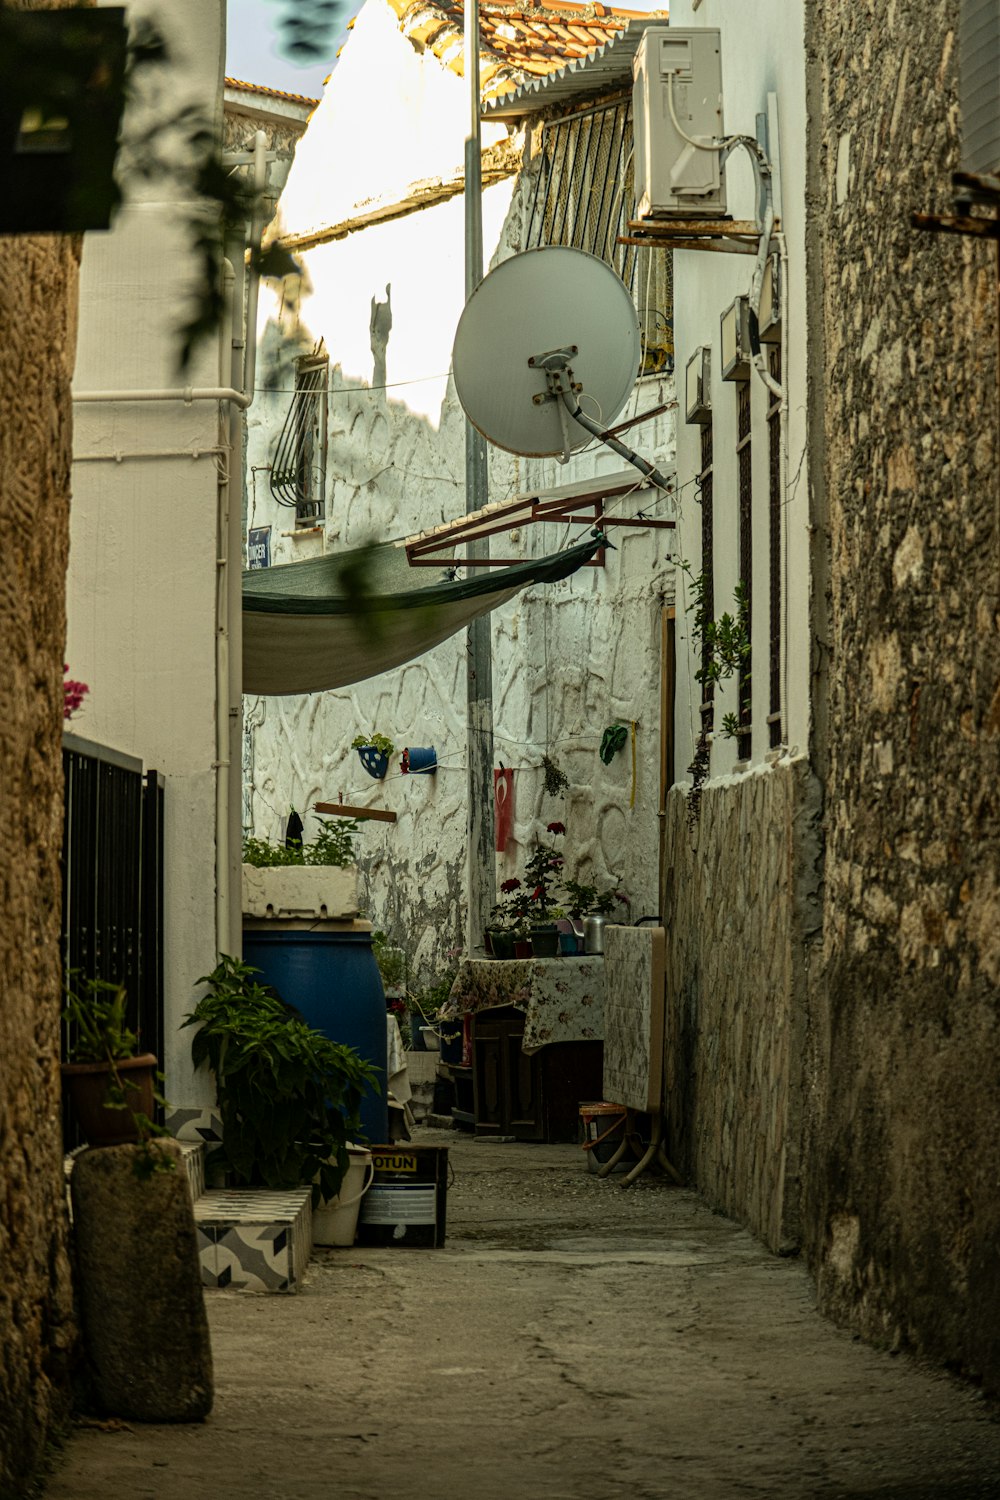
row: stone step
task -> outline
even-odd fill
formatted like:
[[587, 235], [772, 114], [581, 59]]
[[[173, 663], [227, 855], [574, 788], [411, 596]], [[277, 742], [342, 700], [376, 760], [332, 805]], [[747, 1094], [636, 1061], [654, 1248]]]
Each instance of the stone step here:
[[203, 1286], [215, 1289], [240, 1289], [271, 1292], [299, 1290], [306, 1271], [312, 1248], [312, 1210], [310, 1189], [304, 1188], [288, 1191], [273, 1191], [261, 1189], [206, 1190], [194, 1203]]

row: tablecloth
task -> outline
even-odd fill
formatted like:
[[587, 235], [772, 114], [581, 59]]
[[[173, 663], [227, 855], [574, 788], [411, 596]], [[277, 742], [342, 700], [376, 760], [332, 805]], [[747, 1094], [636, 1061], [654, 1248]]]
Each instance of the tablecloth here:
[[526, 1020], [522, 1051], [530, 1054], [551, 1043], [603, 1039], [604, 966], [602, 957], [566, 957], [550, 959], [486, 960], [465, 959], [461, 964], [442, 1013], [448, 1018], [503, 1006], [513, 1006], [525, 1012]]

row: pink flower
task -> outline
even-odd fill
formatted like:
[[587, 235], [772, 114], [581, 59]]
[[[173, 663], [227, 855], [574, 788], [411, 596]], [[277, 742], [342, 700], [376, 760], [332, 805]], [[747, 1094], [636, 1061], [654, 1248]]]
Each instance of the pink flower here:
[[624, 904], [628, 904], [628, 897], [623, 893], [619, 891], [615, 893], [617, 899], [620, 903]]
[[65, 679], [65, 673], [69, 671], [68, 664], [64, 664], [64, 719], [70, 719], [81, 706], [85, 695], [90, 691], [87, 684], [75, 680]]
[[555, 821], [547, 824], [547, 831], [555, 835], [560, 835], [565, 834], [565, 825], [561, 822]]
[[515, 877], [513, 877], [501, 882], [500, 891], [506, 895], [516, 890], [521, 888], [521, 880]]

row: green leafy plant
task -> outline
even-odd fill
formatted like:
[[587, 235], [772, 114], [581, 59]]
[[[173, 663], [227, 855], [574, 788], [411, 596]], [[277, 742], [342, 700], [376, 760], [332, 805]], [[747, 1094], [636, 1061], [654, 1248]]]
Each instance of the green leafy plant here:
[[408, 965], [407, 955], [403, 949], [393, 944], [390, 938], [384, 931], [376, 930], [372, 932], [372, 948], [385, 990], [396, 990], [405, 987], [407, 977]]
[[[537, 923], [544, 923], [549, 921], [557, 904], [553, 893], [563, 865], [563, 855], [550, 843], [546, 844], [538, 840], [532, 853], [525, 864], [526, 885], [530, 891], [530, 919]], [[564, 835], [566, 827], [560, 822], [552, 822], [547, 825], [547, 831], [554, 836]]]
[[360, 829], [358, 819], [319, 819], [319, 831], [312, 843], [289, 847], [266, 839], [245, 835], [243, 841], [243, 862], [258, 867], [291, 866], [325, 866], [345, 868], [356, 862], [354, 839]]
[[[156, 1171], [175, 1169], [175, 1158], [153, 1148], [152, 1141], [170, 1135], [166, 1128], [152, 1120], [144, 1111], [131, 1109], [127, 1094], [135, 1092], [122, 1077], [119, 1064], [140, 1055], [138, 1034], [127, 1024], [128, 995], [125, 985], [85, 975], [78, 970], [71, 970], [64, 990], [65, 1000], [62, 1017], [69, 1030], [67, 1055], [70, 1062], [104, 1066], [108, 1070], [104, 1107], [128, 1112], [134, 1125], [140, 1149], [134, 1164], [136, 1176], [147, 1177]], [[155, 1103], [165, 1106], [166, 1102], [159, 1090], [154, 1087], [153, 1096]], [[163, 1075], [157, 1071], [154, 1078], [162, 1084]]]
[[555, 797], [563, 797], [569, 786], [568, 776], [545, 754], [542, 761], [542, 766], [544, 778], [543, 785], [545, 794]]
[[379, 753], [388, 757], [394, 753], [395, 746], [389, 738], [377, 732], [373, 732], [367, 735], [357, 735], [351, 743], [351, 748], [356, 749], [371, 747]]
[[225, 1167], [235, 1185], [286, 1189], [311, 1183], [314, 1203], [336, 1196], [350, 1162], [345, 1145], [360, 1134], [358, 1112], [364, 1088], [379, 1087], [374, 1069], [351, 1048], [331, 1041], [308, 1025], [295, 1009], [253, 977], [260, 972], [229, 955], [221, 955], [217, 968], [197, 982], [210, 987], [183, 1024], [200, 1027], [191, 1041], [194, 1065], [209, 1067], [215, 1076], [223, 1139], [208, 1161]]
[[571, 917], [578, 919], [588, 912], [599, 912], [606, 916], [611, 915], [620, 904], [627, 904], [627, 899], [616, 883], [609, 887], [602, 889], [595, 884], [579, 882], [574, 879], [567, 879], [562, 883], [567, 897], [567, 908]]
[[[691, 620], [691, 640], [693, 645], [701, 648], [702, 665], [694, 672], [694, 678], [705, 690], [710, 685], [723, 682], [738, 673], [742, 674], [742, 693], [749, 693], [749, 674], [746, 669], [751, 655], [750, 628], [750, 605], [746, 583], [741, 580], [734, 589], [735, 614], [725, 612], [716, 620], [707, 607], [706, 596], [707, 581], [705, 572], [696, 575], [687, 560], [677, 564], [688, 577], [692, 607]], [[692, 783], [688, 799], [687, 817], [690, 829], [694, 830], [700, 815], [702, 792], [710, 770], [711, 741], [704, 730], [699, 736], [688, 772]], [[723, 738], [734, 739], [740, 735], [739, 714], [728, 711], [721, 719], [720, 733]]]

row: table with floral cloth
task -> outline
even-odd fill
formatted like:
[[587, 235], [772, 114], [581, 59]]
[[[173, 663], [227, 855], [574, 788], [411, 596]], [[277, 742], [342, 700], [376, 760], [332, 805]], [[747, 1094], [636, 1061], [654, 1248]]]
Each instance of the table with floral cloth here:
[[524, 1011], [526, 1018], [522, 1050], [528, 1055], [551, 1043], [603, 1040], [604, 964], [602, 956], [543, 959], [487, 960], [466, 959], [462, 962], [442, 1012], [447, 1018], [510, 1005]]

